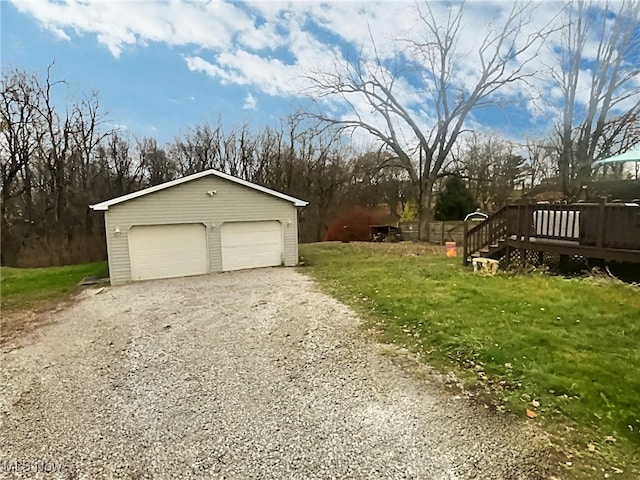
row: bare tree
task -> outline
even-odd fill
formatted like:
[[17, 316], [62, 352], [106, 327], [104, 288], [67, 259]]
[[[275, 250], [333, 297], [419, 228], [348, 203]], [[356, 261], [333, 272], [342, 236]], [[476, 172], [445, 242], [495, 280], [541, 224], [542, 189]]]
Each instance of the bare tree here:
[[180, 175], [187, 175], [205, 170], [211, 168], [216, 168], [221, 170], [221, 159], [223, 147], [223, 139], [224, 135], [220, 123], [213, 128], [207, 121], [188, 127], [185, 133], [175, 139], [173, 143], [169, 148], [171, 157], [173, 158], [178, 168]]
[[96, 157], [97, 168], [100, 170], [102, 179], [107, 179], [105, 188], [103, 188], [101, 193], [105, 199], [111, 196], [119, 196], [130, 193], [136, 189], [141, 187], [143, 170], [140, 162], [135, 162], [132, 153], [132, 147], [130, 138], [119, 132], [115, 132], [106, 139], [98, 146]]
[[510, 198], [513, 198], [515, 189], [521, 189], [524, 182], [527, 169], [524, 158], [516, 153], [516, 145], [495, 134], [475, 132], [467, 136], [456, 154], [456, 162], [449, 169], [455, 166], [458, 173], [467, 181], [467, 185], [476, 203], [485, 211], [493, 211], [505, 205]]
[[569, 197], [575, 197], [591, 175], [591, 163], [600, 156], [605, 156], [621, 152], [629, 148], [623, 140], [635, 128], [637, 140], [637, 122], [640, 109], [640, 84], [637, 80], [640, 70], [637, 55], [640, 44], [640, 34], [638, 27], [640, 20], [640, 3], [636, 0], [624, 0], [610, 4], [578, 0], [568, 4], [566, 8], [567, 18], [562, 31], [561, 42], [556, 64], [551, 71], [552, 78], [562, 93], [562, 101], [560, 119], [556, 129], [560, 142], [559, 168], [564, 194]]
[[68, 219], [72, 221], [72, 225], [84, 226], [84, 234], [90, 236], [94, 229], [94, 220], [95, 216], [91, 210], [85, 206], [92, 202], [95, 193], [103, 182], [102, 173], [96, 160], [99, 145], [116, 131], [109, 128], [104, 128], [108, 114], [101, 110], [98, 94], [93, 92], [79, 99], [72, 105], [73, 129], [72, 138], [73, 148], [68, 169], [66, 182], [70, 187], [68, 195], [69, 208]]
[[[278, 130], [272, 130], [269, 137], [274, 144], [277, 140], [278, 145], [271, 144], [267, 149], [263, 142], [258, 144], [262, 164], [267, 165], [260, 170], [266, 173], [263, 184], [269, 187], [309, 201], [310, 205], [301, 212], [300, 223], [300, 236], [303, 241], [317, 241], [322, 239], [329, 223], [344, 204], [349, 183], [349, 166], [347, 159], [350, 153], [337, 132], [331, 129], [319, 129], [307, 122], [299, 115], [292, 115], [283, 121]], [[270, 159], [262, 156], [271, 151]]]
[[[321, 121], [347, 129], [361, 129], [371, 134], [394, 155], [380, 167], [395, 166], [405, 170], [418, 193], [421, 238], [426, 239], [427, 226], [432, 216], [432, 199], [434, 186], [457, 139], [464, 130], [469, 114], [479, 108], [496, 105], [495, 94], [507, 85], [529, 78], [533, 73], [530, 68], [531, 63], [542, 44], [548, 30], [527, 32], [533, 7], [518, 3], [514, 4], [500, 25], [487, 26], [487, 31], [478, 39], [476, 52], [464, 51], [459, 44], [459, 37], [463, 29], [466, 9], [466, 4], [450, 5], [443, 19], [433, 10], [442, 6], [425, 2], [416, 6], [419, 21], [417, 27], [420, 33], [418, 38], [398, 40], [398, 52], [393, 63], [375, 54], [371, 60], [362, 56], [355, 62], [336, 62], [335, 71], [314, 74], [310, 79], [314, 84], [313, 94], [316, 99], [341, 99], [350, 110], [348, 118], [321, 114], [316, 115]], [[459, 71], [461, 63], [472, 58], [477, 69], [472, 77]], [[411, 76], [414, 90], [408, 93], [404, 74]]]
[[[0, 90], [0, 161], [1, 193], [0, 198], [2, 245], [2, 263], [11, 258], [19, 248], [20, 239], [26, 235], [23, 231], [33, 222], [32, 170], [29, 164], [34, 162], [34, 157], [44, 134], [41, 114], [42, 88], [38, 77], [17, 69], [3, 72]], [[20, 198], [20, 206], [13, 205]]]
[[[82, 97], [59, 108], [59, 94], [67, 94], [68, 86], [65, 80], [52, 80], [53, 62], [42, 77], [17, 69], [3, 73], [0, 100], [0, 155], [2, 183], [2, 263], [42, 264], [70, 261], [73, 254], [69, 253], [71, 244], [79, 251], [85, 238], [95, 234], [94, 222], [87, 206], [103, 189], [105, 172], [99, 159], [100, 145], [112, 132], [103, 130], [106, 115], [101, 112], [96, 93]], [[94, 251], [93, 256], [102, 254]]]
[[527, 139], [524, 146], [528, 157], [526, 172], [527, 173], [526, 186], [532, 188], [540, 183], [547, 178], [557, 176], [557, 147], [546, 140], [538, 139]]
[[[599, 153], [598, 158], [604, 158], [627, 151], [640, 144], [640, 101], [634, 107], [621, 115], [611, 118], [606, 124], [599, 140], [597, 149]], [[595, 170], [600, 172], [604, 178], [607, 174], [611, 171], [621, 179], [623, 175], [624, 163], [617, 164], [604, 164]], [[636, 163], [635, 168], [635, 178], [638, 179], [638, 173], [640, 168], [640, 164]]]
[[[158, 145], [156, 139], [149, 137], [145, 137], [136, 139], [135, 151], [137, 156], [137, 166], [142, 172], [143, 178], [140, 180], [147, 183], [152, 186], [167, 182], [178, 177], [178, 167], [174, 161], [169, 157], [164, 149]], [[197, 172], [208, 167], [206, 165], [197, 170], [186, 170], [185, 175]]]
[[2, 195], [3, 208], [12, 196], [16, 195], [16, 185], [20, 172], [25, 169], [39, 142], [41, 133], [34, 128], [34, 124], [40, 121], [39, 114], [40, 86], [37, 79], [21, 71], [12, 71], [3, 73], [1, 87], [1, 102], [0, 107], [2, 139], [0, 143], [1, 155]]
[[348, 163], [351, 177], [348, 195], [359, 206], [374, 207], [386, 202], [392, 216], [396, 217], [398, 213], [403, 211], [407, 193], [412, 189], [406, 187], [406, 172], [398, 167], [380, 169], [379, 165], [384, 164], [390, 154], [385, 151], [370, 151], [359, 155]]

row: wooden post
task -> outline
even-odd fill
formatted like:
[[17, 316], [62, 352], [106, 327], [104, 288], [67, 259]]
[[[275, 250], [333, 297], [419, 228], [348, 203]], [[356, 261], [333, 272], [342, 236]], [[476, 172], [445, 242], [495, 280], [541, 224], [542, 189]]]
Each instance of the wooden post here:
[[602, 248], [604, 244], [605, 222], [605, 215], [606, 197], [600, 197], [599, 201], [597, 214], [596, 233], [596, 248]]
[[526, 241], [528, 242], [533, 235], [533, 223], [534, 203], [533, 199], [529, 198], [527, 202], [526, 211], [526, 218], [525, 222], [526, 227], [525, 231]]
[[515, 219], [516, 220], [515, 227], [516, 240], [519, 242], [520, 240], [520, 234], [521, 214], [521, 204], [517, 202], [516, 206]]
[[464, 266], [468, 265], [468, 258], [467, 260], [468, 252], [468, 236], [467, 238], [468, 230], [468, 223], [464, 221], [463, 232], [463, 264]]
[[441, 226], [441, 245], [445, 245], [445, 221], [442, 221]]
[[492, 244], [496, 241], [495, 234], [495, 221], [491, 221], [488, 226], [488, 235], [487, 242], [490, 246]]

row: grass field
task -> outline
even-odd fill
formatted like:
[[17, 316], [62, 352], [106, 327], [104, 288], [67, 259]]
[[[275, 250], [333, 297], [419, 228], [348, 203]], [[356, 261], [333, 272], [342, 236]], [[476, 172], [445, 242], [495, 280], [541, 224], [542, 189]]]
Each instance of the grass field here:
[[518, 275], [505, 273], [494, 276], [476, 275], [462, 266], [460, 258], [446, 258], [442, 249], [416, 244], [323, 243], [302, 245], [300, 249], [305, 271], [315, 277], [326, 291], [353, 307], [367, 319], [366, 328], [376, 332], [381, 340], [407, 347], [423, 360], [445, 371], [453, 370], [482, 401], [519, 416], [525, 421], [539, 422], [550, 433], [562, 463], [563, 474], [570, 478], [640, 478], [640, 288], [607, 278], [566, 278], [537, 273]]
[[86, 264], [59, 267], [37, 268], [22, 268], [0, 267], [0, 289], [2, 312], [9, 312], [21, 310], [42, 308], [54, 303], [65, 299], [70, 293], [74, 291], [77, 285], [86, 276], [108, 277], [108, 271], [107, 262], [98, 262]]

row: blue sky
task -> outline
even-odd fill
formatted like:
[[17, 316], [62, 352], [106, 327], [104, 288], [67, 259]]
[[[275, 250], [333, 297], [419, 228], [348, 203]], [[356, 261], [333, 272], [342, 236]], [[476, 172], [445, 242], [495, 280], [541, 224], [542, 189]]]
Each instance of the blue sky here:
[[[390, 60], [395, 50], [394, 37], [409, 37], [415, 33], [416, 15], [413, 2], [300, 1], [288, 2], [162, 1], [88, 0], [2, 0], [2, 69], [11, 66], [42, 73], [51, 62], [56, 61], [51, 78], [67, 80], [71, 94], [96, 91], [112, 123], [136, 135], [153, 136], [163, 144], [190, 125], [205, 120], [215, 123], [219, 116], [226, 127], [247, 123], [254, 129], [273, 124], [300, 105], [308, 105], [304, 93], [309, 85], [304, 77], [332, 69], [334, 61], [361, 52], [366, 56], [372, 53], [370, 35], [374, 38], [378, 54]], [[553, 109], [543, 108], [523, 96], [522, 87], [503, 93], [504, 106], [476, 112], [469, 118], [468, 127], [477, 129], [496, 130], [515, 139], [544, 134], [557, 116]], [[474, 52], [480, 32], [507, 12], [512, 4], [506, 1], [470, 2], [466, 25], [459, 41], [460, 52]], [[528, 28], [534, 30], [548, 23], [563, 4], [545, 1], [536, 11]], [[461, 83], [475, 74], [473, 55], [460, 61]], [[404, 86], [406, 97], [419, 110], [420, 96], [407, 76]], [[347, 115], [343, 104], [327, 101], [320, 106], [336, 116]], [[431, 113], [426, 109], [418, 116], [427, 129], [432, 121]], [[434, 11], [443, 13], [450, 3], [435, 3]], [[552, 92], [542, 79], [536, 87], [542, 92]], [[541, 53], [530, 68], [541, 65], [544, 59]]]
[[[62, 39], [29, 14], [20, 13], [13, 4], [2, 0], [2, 68], [15, 67], [43, 74], [53, 61], [52, 79], [63, 79], [69, 83], [68, 94], [75, 95], [97, 91], [103, 108], [109, 112], [109, 120], [115, 125], [122, 126], [134, 134], [155, 137], [162, 143], [170, 140], [189, 125], [205, 120], [215, 122], [220, 114], [224, 125], [232, 126], [246, 122], [258, 127], [274, 122], [292, 110], [292, 100], [261, 94], [255, 89], [233, 84], [223, 84], [204, 73], [189, 71], [184, 58], [198, 50], [197, 46], [177, 46], [159, 42], [150, 42], [145, 45], [126, 45], [117, 57], [91, 33], [76, 34], [71, 28], [67, 33], [70, 39]], [[57, 101], [64, 102], [63, 90], [59, 89]], [[252, 105], [252, 99], [260, 99], [260, 104]]]

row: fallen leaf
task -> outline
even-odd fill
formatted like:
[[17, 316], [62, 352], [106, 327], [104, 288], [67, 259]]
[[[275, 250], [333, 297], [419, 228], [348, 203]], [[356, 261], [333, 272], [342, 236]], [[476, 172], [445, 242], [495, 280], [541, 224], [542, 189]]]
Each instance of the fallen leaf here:
[[537, 400], [533, 400], [531, 403], [533, 407], [539, 407], [540, 405], [540, 404]]
[[614, 467], [612, 467], [613, 472], [617, 474], [621, 474], [625, 472], [621, 469]]
[[605, 436], [604, 438], [605, 442], [610, 443], [615, 443], [616, 441], [615, 437], [611, 436]]
[[588, 445], [587, 443], [587, 450], [590, 452], [594, 452], [596, 451], [596, 447], [593, 443], [589, 443]]
[[526, 413], [527, 417], [532, 418], [532, 419], [537, 417], [539, 415], [533, 411], [529, 409], [526, 409]]

